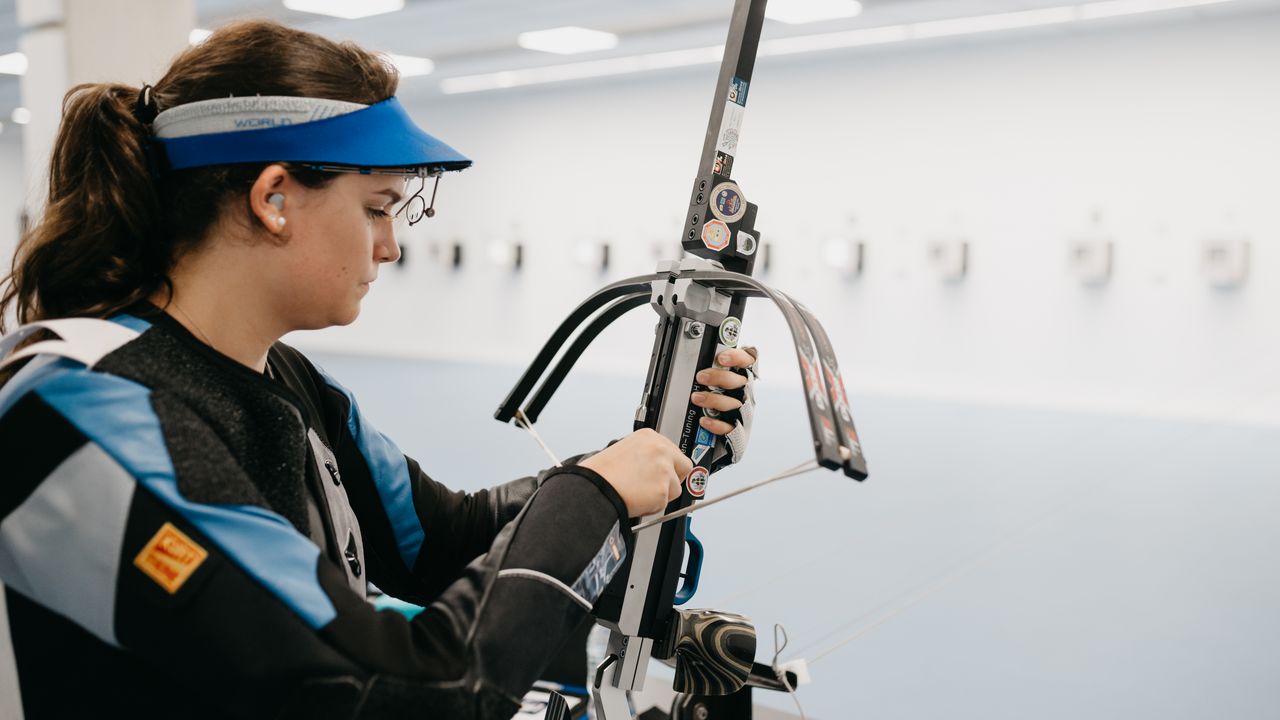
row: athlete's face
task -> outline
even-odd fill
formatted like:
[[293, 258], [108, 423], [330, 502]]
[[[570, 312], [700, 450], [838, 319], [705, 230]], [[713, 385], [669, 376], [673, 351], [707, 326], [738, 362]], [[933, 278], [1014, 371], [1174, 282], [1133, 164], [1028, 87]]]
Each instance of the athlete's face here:
[[395, 239], [391, 217], [405, 191], [405, 180], [399, 177], [342, 173], [324, 188], [310, 189], [293, 182], [279, 214], [286, 218], [281, 249], [288, 257], [277, 303], [287, 314], [291, 325], [300, 329], [350, 324], [358, 316], [361, 301], [377, 278], [380, 264], [395, 261], [401, 256]]

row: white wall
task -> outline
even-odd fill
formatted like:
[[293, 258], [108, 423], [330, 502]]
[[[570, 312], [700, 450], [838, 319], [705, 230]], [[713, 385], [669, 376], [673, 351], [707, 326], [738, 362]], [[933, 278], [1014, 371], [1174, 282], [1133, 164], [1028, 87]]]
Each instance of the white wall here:
[[[23, 183], [22, 162], [22, 145], [12, 137], [0, 138], [0, 256], [6, 273], [19, 236], [19, 220], [25, 198], [26, 190]], [[11, 126], [5, 128], [7, 133], [15, 133]]]
[[[774, 270], [765, 280], [805, 300], [828, 325], [854, 391], [1280, 424], [1280, 387], [1270, 370], [1280, 348], [1280, 220], [1275, 201], [1280, 128], [1280, 13], [1232, 19], [1082, 31], [762, 59], [757, 68], [735, 177], [761, 209], [757, 226], [774, 245]], [[519, 364], [526, 361], [571, 307], [606, 280], [574, 264], [574, 246], [583, 239], [607, 239], [615, 245], [615, 277], [652, 271], [655, 243], [674, 243], [700, 148], [715, 70], [710, 66], [674, 73], [555, 87], [433, 99], [413, 107], [421, 123], [478, 161], [475, 168], [442, 183], [438, 216], [408, 233], [409, 266], [386, 269], [357, 325], [297, 340], [308, 347]], [[1245, 288], [1213, 291], [1198, 276], [1198, 244], [1203, 234], [1241, 232], [1252, 242], [1253, 266]], [[1067, 238], [1090, 229], [1094, 214], [1117, 243], [1116, 273], [1109, 287], [1083, 288], [1067, 272]], [[634, 319], [601, 341], [586, 363], [631, 374], [642, 372], [652, 320], [639, 309]], [[927, 272], [925, 242], [945, 234], [963, 234], [972, 240], [972, 273], [962, 284], [946, 285]], [[768, 349], [773, 381], [795, 380], [782, 325], [761, 304], [747, 316], [747, 339]], [[852, 231], [868, 243], [865, 277], [842, 283], [820, 261], [823, 238]], [[526, 271], [513, 275], [483, 262], [488, 242], [517, 238], [528, 244]], [[456, 240], [468, 247], [468, 265], [456, 274], [428, 264], [428, 245]]]

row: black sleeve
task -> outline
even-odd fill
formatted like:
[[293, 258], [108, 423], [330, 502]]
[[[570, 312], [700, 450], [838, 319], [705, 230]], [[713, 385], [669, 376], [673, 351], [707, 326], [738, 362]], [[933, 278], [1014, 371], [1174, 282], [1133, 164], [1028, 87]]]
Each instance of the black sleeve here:
[[[561, 468], [548, 468], [533, 476], [528, 476], [491, 488], [471, 493], [452, 490], [429, 477], [412, 458], [406, 458], [410, 474], [414, 481], [413, 497], [425, 531], [424, 546], [415, 566], [413, 574], [415, 587], [408, 594], [425, 601], [435, 597], [450, 583], [455, 580], [472, 560], [489, 551], [499, 532], [520, 513], [541, 484], [558, 472]], [[586, 453], [563, 460], [562, 468], [571, 467], [595, 453]], [[580, 467], [581, 474], [594, 478], [600, 478], [594, 472]], [[601, 490], [611, 495], [617, 495], [606, 482]]]
[[[557, 469], [553, 468], [497, 486], [470, 493], [452, 490], [428, 475], [415, 460], [404, 455], [391, 439], [380, 433], [361, 411], [353, 394], [293, 349], [278, 344], [274, 358], [287, 366], [295, 383], [306, 382], [300, 393], [315, 400], [315, 411], [339, 463], [349, 500], [360, 521], [370, 580], [384, 593], [424, 606], [454, 581], [471, 561], [488, 551], [500, 531], [519, 514], [539, 486]], [[562, 466], [570, 467], [593, 453], [586, 453], [563, 460]]]

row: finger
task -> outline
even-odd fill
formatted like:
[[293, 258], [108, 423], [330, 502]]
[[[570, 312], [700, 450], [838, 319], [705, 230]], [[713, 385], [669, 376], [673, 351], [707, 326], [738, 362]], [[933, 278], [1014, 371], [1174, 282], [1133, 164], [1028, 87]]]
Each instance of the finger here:
[[700, 419], [700, 426], [717, 435], [726, 435], [733, 430], [734, 426], [724, 421], [715, 419], [708, 417], [704, 417]]
[[699, 407], [708, 408], [723, 412], [735, 410], [741, 408], [743, 404], [740, 400], [721, 394], [705, 392], [698, 392], [691, 395], [691, 401]]
[[750, 366], [756, 361], [751, 355], [741, 348], [734, 348], [721, 352], [717, 359], [718, 363], [725, 367], [732, 367], [745, 368]]
[[676, 450], [674, 468], [677, 475], [677, 484], [682, 483], [692, 471], [694, 467], [693, 460]]
[[682, 493], [682, 486], [683, 484], [681, 478], [673, 474], [669, 479], [667, 494], [667, 502], [669, 503], [679, 498]]
[[696, 380], [701, 384], [722, 389], [737, 389], [747, 385], [747, 378], [730, 370], [714, 369], [705, 369], [697, 373]]

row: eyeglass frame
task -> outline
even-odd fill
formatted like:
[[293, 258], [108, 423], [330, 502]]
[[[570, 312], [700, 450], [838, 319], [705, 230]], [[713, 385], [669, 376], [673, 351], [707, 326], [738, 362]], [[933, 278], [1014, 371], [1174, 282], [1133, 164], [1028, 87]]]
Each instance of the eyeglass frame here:
[[[416, 177], [423, 179], [418, 190], [403, 201], [400, 208], [394, 213], [393, 217], [403, 214], [412, 205], [414, 200], [425, 206], [421, 213], [414, 217], [414, 213], [405, 213], [408, 225], [413, 226], [424, 218], [430, 218], [435, 216], [434, 204], [440, 179], [445, 171], [439, 167], [375, 168], [335, 165], [296, 163], [288, 163], [311, 171], [368, 175], [402, 176], [407, 178]], [[426, 179], [430, 177], [435, 177], [430, 205], [422, 198]]]

